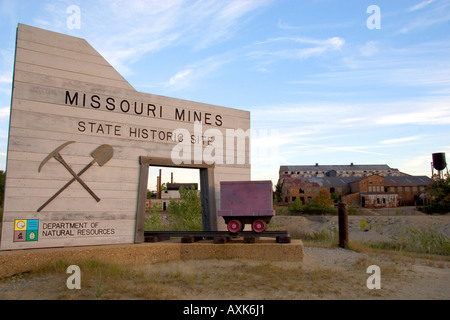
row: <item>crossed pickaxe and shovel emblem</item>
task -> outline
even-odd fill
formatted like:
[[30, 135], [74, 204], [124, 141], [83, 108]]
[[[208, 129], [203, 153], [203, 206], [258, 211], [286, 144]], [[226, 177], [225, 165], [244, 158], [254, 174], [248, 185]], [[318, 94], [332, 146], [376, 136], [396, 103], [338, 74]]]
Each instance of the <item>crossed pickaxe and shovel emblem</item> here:
[[43, 209], [61, 193], [73, 183], [73, 182], [78, 181], [91, 196], [98, 202], [101, 200], [86, 184], [80, 177], [83, 174], [92, 166], [96, 163], [101, 167], [107, 163], [111, 159], [113, 155], [113, 150], [112, 146], [105, 144], [101, 145], [91, 152], [93, 160], [88, 164], [78, 173], [74, 172], [72, 168], [68, 165], [59, 152], [68, 145], [76, 142], [74, 141], [69, 141], [64, 143], [58, 147], [47, 156], [45, 158], [41, 163], [37, 171], [40, 172], [42, 168], [49, 160], [53, 158], [62, 164], [69, 172], [73, 177], [70, 181], [69, 181], [61, 188], [39, 208], [38, 207], [37, 212], [39, 212]]

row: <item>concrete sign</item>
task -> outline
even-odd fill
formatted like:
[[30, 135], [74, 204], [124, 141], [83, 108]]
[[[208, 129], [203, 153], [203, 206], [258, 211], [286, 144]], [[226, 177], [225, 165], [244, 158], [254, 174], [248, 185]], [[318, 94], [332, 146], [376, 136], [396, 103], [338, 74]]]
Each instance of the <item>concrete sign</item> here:
[[217, 210], [220, 199], [220, 181], [250, 180], [250, 114], [246, 111], [138, 92], [97, 52], [85, 40], [20, 24], [17, 33], [12, 102], [6, 172], [5, 196], [0, 249], [10, 249], [143, 242], [145, 200], [149, 165], [200, 168], [204, 230], [217, 230]]

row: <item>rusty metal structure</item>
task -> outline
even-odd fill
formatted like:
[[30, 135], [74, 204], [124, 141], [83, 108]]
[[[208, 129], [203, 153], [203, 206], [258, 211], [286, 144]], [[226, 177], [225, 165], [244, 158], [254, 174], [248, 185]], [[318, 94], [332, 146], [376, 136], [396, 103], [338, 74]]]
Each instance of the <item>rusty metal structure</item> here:
[[273, 207], [273, 193], [271, 181], [234, 181], [230, 182], [221, 182], [220, 209], [217, 216], [222, 216], [226, 223], [228, 231], [232, 233], [236, 233], [244, 230], [245, 224], [251, 224], [253, 232], [260, 233], [265, 231], [267, 225], [275, 214]]

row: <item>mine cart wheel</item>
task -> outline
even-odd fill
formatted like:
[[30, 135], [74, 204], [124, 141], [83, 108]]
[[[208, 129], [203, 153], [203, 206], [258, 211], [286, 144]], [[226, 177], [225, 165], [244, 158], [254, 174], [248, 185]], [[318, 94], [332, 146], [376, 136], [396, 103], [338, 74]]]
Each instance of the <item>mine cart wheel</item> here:
[[252, 224], [252, 228], [254, 232], [260, 233], [264, 231], [265, 231], [266, 227], [266, 222], [262, 220], [255, 220]]
[[238, 220], [232, 220], [228, 222], [227, 227], [228, 231], [232, 233], [238, 233], [242, 228], [242, 223]]

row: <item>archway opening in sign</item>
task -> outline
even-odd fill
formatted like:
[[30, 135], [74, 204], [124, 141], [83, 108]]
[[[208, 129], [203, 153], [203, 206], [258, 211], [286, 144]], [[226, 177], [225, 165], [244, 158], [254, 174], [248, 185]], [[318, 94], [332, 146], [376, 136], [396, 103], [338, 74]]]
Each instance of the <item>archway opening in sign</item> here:
[[[201, 200], [200, 169], [183, 168], [150, 166], [148, 184], [146, 204], [145, 231], [187, 230], [202, 230]], [[190, 189], [188, 192], [181, 189]]]
[[[164, 178], [162, 172], [166, 170], [173, 172], [177, 171], [182, 168], [192, 170], [194, 174], [190, 171], [186, 177], [194, 176], [195, 172], [199, 173], [197, 177], [198, 185], [198, 189], [200, 190], [202, 231], [213, 231], [217, 230], [216, 201], [215, 197], [214, 176], [214, 165], [200, 164], [187, 164], [175, 165], [170, 159], [141, 156], [140, 159], [140, 172], [139, 179], [138, 202], [136, 221], [135, 242], [139, 243], [144, 241], [145, 222], [148, 215], [149, 208], [147, 204], [147, 198], [148, 192], [155, 184], [155, 171], [158, 177], [161, 169], [161, 179], [160, 177], [161, 186]], [[175, 181], [175, 172], [174, 174], [174, 183]], [[169, 178], [172, 179], [171, 173]], [[152, 176], [149, 175], [152, 171]]]

